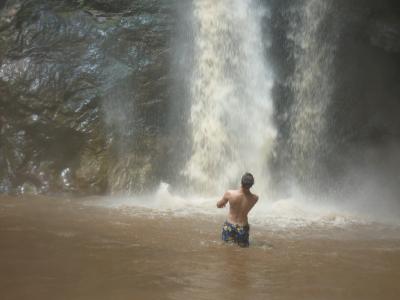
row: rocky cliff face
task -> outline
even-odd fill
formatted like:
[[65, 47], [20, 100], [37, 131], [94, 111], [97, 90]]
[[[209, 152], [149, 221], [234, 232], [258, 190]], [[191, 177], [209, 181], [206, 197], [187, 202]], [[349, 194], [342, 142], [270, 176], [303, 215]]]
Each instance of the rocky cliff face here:
[[161, 135], [168, 104], [169, 41], [174, 20], [171, 2], [167, 5], [154, 1], [74, 1], [28, 0], [24, 1], [5, 1], [0, 14], [0, 192], [19, 192], [48, 193], [57, 192], [102, 193], [108, 191], [132, 191], [139, 192], [149, 187], [160, 172], [157, 157], [163, 152]]

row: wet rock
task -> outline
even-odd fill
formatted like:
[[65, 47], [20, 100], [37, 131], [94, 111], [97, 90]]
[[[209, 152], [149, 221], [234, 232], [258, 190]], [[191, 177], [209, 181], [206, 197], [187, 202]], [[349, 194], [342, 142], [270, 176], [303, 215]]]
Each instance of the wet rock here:
[[121, 12], [125, 10], [131, 6], [133, 1], [127, 0], [117, 0], [113, 1], [105, 0], [86, 0], [80, 2], [84, 4], [84, 5], [103, 11], [114, 13], [119, 12]]
[[389, 52], [400, 52], [400, 20], [395, 17], [385, 17], [387, 18], [382, 18], [374, 22], [371, 26], [370, 33], [369, 31], [370, 37], [370, 41], [373, 46], [379, 47]]
[[96, 194], [101, 194], [107, 191], [108, 185], [108, 156], [106, 150], [100, 145], [96, 146], [98, 147], [92, 148], [87, 148], [82, 151], [80, 158], [79, 166], [77, 169], [75, 174], [76, 184], [79, 190], [89, 190]]
[[120, 158], [118, 162], [115, 163], [110, 172], [110, 191], [112, 194], [125, 193], [142, 193], [146, 191], [149, 186], [154, 182], [154, 167], [152, 163], [152, 157], [149, 155], [139, 155], [133, 154], [128, 156]]
[[38, 194], [38, 188], [34, 184], [27, 182], [18, 187], [18, 193], [21, 194], [25, 194], [34, 195]]
[[[157, 181], [153, 175], [157, 169], [152, 160], [140, 153], [144, 149], [141, 145], [147, 136], [153, 136], [163, 127], [162, 118], [148, 120], [147, 116], [155, 116], [167, 106], [168, 97], [166, 76], [168, 72], [168, 44], [172, 23], [169, 10], [172, 4], [159, 4], [155, 1], [98, 1], [8, 0], [0, 12], [0, 192], [14, 193], [35, 188], [38, 193], [63, 193], [96, 194], [118, 189], [130, 185], [129, 191], [142, 190], [153, 180]], [[120, 161], [117, 157], [135, 157], [130, 164], [133, 168], [142, 165], [147, 171], [140, 173], [111, 165]], [[127, 184], [133, 180], [129, 176], [140, 179], [141, 184]], [[130, 175], [119, 176], [117, 170]], [[118, 184], [114, 184], [115, 176], [119, 177]], [[147, 180], [142, 176], [151, 176]]]

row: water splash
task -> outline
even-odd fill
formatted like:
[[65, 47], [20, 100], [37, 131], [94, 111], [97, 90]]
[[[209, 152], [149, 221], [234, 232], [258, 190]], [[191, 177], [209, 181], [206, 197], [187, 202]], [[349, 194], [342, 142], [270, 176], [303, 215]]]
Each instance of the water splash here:
[[[300, 197], [296, 198], [281, 199], [274, 202], [265, 200], [258, 203], [255, 209], [250, 212], [249, 217], [251, 224], [274, 230], [312, 227], [316, 226], [321, 227], [344, 227], [350, 225], [361, 225], [372, 224], [375, 222], [389, 222], [387, 218], [384, 219], [366, 214], [361, 214], [343, 207], [339, 207], [328, 203], [314, 202], [309, 199]], [[101, 206], [116, 209], [127, 215], [142, 215], [151, 218], [155, 218], [159, 216], [204, 218], [207, 220], [211, 219], [222, 221], [226, 216], [228, 208], [222, 209], [216, 209], [216, 202], [217, 198], [206, 196], [202, 197], [194, 195], [184, 197], [171, 192], [169, 184], [161, 183], [156, 193], [148, 195], [101, 197], [93, 197], [84, 201], [84, 205], [95, 206]], [[398, 219], [397, 221], [393, 224], [399, 225]]]
[[191, 100], [192, 104], [190, 122], [192, 133], [192, 153], [184, 171], [192, 186], [203, 193], [220, 192], [230, 186], [236, 186], [242, 173], [249, 171], [255, 175], [257, 190], [265, 189], [268, 181], [267, 163], [277, 131], [272, 122], [273, 109], [271, 92], [273, 77], [264, 53], [266, 45], [264, 44], [261, 24], [263, 19], [268, 16], [268, 11], [255, 0], [195, 0], [194, 5], [194, 32], [195, 38], [194, 63], [191, 84]]

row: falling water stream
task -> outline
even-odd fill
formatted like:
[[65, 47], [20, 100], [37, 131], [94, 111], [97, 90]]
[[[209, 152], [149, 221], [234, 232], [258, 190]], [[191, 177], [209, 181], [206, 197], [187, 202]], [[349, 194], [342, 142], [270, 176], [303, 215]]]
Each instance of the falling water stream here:
[[219, 192], [229, 187], [236, 187], [241, 174], [247, 171], [253, 172], [256, 178], [256, 188], [265, 191], [268, 181], [267, 163], [271, 153], [276, 132], [272, 121], [273, 107], [271, 92], [273, 81], [272, 70], [265, 58], [266, 45], [268, 41], [264, 41], [261, 26], [264, 19], [268, 17], [268, 10], [257, 1], [249, 0], [220, 1], [204, 0], [195, 0], [194, 5], [194, 63], [191, 78], [191, 111], [190, 122], [192, 133], [192, 154], [183, 173], [190, 179], [191, 184], [207, 194]]
[[335, 50], [335, 41], [324, 30], [324, 24], [331, 5], [330, 1], [310, 0], [299, 6], [295, 6], [290, 12], [291, 18], [288, 35], [288, 39], [293, 42], [294, 70], [290, 84], [294, 99], [291, 111], [290, 134], [289, 141], [293, 174], [301, 184], [307, 183], [318, 175], [318, 158], [326, 153], [328, 145], [326, 137], [327, 133], [326, 115], [332, 95], [334, 84], [332, 80], [334, 54]]

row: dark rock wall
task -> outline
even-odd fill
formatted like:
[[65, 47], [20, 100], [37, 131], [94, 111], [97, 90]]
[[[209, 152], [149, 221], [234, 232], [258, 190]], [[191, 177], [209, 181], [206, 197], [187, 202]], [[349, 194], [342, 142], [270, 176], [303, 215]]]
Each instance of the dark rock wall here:
[[165, 4], [155, 1], [73, 1], [27, 0], [6, 2], [0, 13], [0, 192], [31, 192], [50, 193], [54, 192], [101, 193], [108, 191], [142, 191], [151, 186], [162, 173], [162, 167], [157, 158], [163, 154], [163, 138], [167, 133], [164, 129], [168, 113], [170, 47], [169, 42], [174, 21], [173, 0]]
[[396, 203], [399, 210], [400, 180], [399, 172], [400, 166], [400, 10], [400, 2], [388, 0], [380, 1], [338, 1], [335, 11], [343, 28], [339, 37], [339, 47], [335, 57], [335, 89], [329, 112], [329, 142], [331, 151], [326, 159], [326, 185], [338, 189], [344, 198], [351, 197], [362, 198], [364, 203], [371, 201], [378, 211], [384, 206]]

